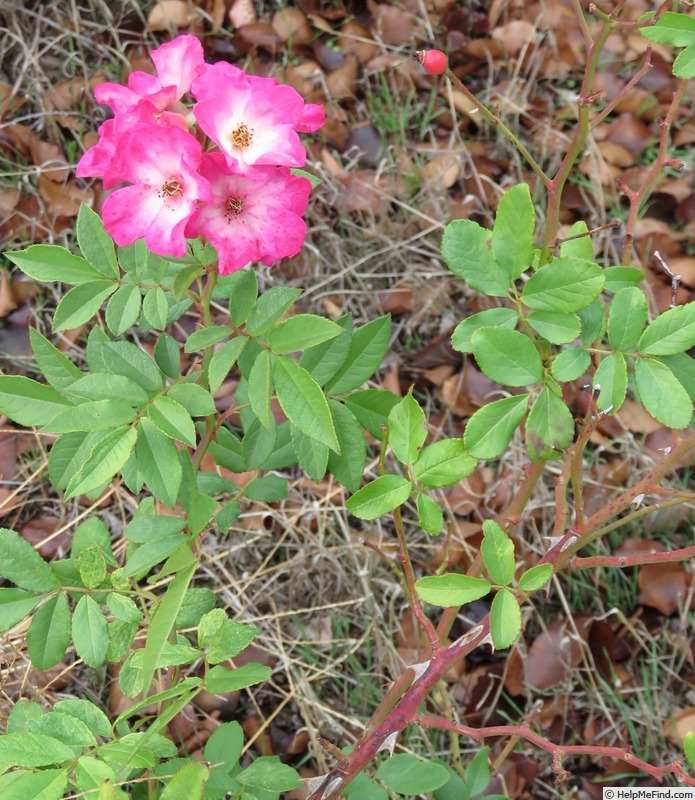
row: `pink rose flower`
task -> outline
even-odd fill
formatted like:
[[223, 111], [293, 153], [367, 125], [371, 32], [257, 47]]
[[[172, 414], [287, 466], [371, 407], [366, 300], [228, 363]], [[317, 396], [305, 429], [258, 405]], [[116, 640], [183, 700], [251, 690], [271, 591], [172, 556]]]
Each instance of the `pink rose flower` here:
[[105, 188], [109, 189], [127, 180], [121, 170], [123, 162], [119, 157], [123, 137], [128, 135], [134, 126], [142, 123], [180, 128], [183, 131], [188, 131], [188, 123], [183, 115], [173, 112], [159, 112], [148, 100], [143, 100], [126, 112], [106, 121], [99, 129], [100, 138], [98, 142], [84, 153], [77, 166], [76, 177], [102, 177]]
[[115, 168], [124, 179], [132, 184], [116, 191], [105, 200], [102, 212], [104, 227], [118, 245], [125, 246], [144, 236], [148, 248], [156, 254], [182, 257], [186, 254], [185, 228], [200, 201], [208, 203], [213, 199], [208, 181], [197, 172], [202, 156], [202, 147], [194, 137], [178, 128], [139, 123], [120, 139]]
[[218, 152], [203, 155], [200, 172], [210, 183], [212, 190], [212, 200], [199, 208], [186, 227], [186, 236], [205, 235], [217, 250], [219, 258], [218, 271], [224, 276], [254, 261], [270, 265], [281, 258], [296, 255], [301, 249], [306, 232], [306, 225], [301, 216], [307, 208], [311, 184], [307, 179], [292, 175], [288, 167], [265, 166], [256, 168], [252, 174], [240, 174], [236, 166], [227, 164], [225, 158]]
[[190, 89], [192, 82], [204, 64], [204, 53], [201, 43], [195, 36], [179, 36], [150, 53], [157, 72], [156, 76], [140, 71], [133, 72], [129, 77], [127, 87], [113, 83], [105, 83], [95, 87], [95, 97], [99, 103], [107, 105], [117, 114], [126, 113], [142, 100], [147, 100], [161, 112], [182, 98]]
[[325, 115], [321, 106], [307, 105], [297, 91], [291, 87], [279, 84], [275, 79], [248, 76], [241, 70], [225, 62], [220, 62], [214, 65], [205, 67], [193, 82], [191, 90], [198, 101], [194, 108], [194, 114], [202, 130], [217, 144], [229, 163], [235, 165], [247, 173], [255, 167], [266, 165], [304, 166], [306, 153], [296, 131], [309, 132], [317, 129], [324, 123]]

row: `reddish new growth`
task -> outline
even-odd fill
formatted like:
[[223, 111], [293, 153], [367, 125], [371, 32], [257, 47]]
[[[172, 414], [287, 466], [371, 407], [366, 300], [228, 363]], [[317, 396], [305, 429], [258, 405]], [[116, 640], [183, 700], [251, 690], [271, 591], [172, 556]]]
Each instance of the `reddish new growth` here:
[[448, 69], [448, 58], [442, 51], [433, 49], [429, 50], [416, 51], [414, 55], [416, 59], [424, 68], [428, 73], [437, 75], [442, 74]]

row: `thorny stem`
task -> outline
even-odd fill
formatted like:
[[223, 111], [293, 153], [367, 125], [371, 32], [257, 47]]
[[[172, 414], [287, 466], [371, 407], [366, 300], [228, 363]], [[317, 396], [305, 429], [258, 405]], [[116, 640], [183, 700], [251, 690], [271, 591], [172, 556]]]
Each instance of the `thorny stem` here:
[[673, 551], [646, 553], [629, 556], [608, 556], [576, 557], [570, 560], [568, 564], [569, 568], [582, 569], [597, 567], [610, 567], [625, 568], [649, 564], [681, 562], [695, 556], [695, 545]]
[[550, 180], [538, 163], [515, 134], [501, 120], [499, 116], [490, 111], [485, 104], [480, 101], [454, 74], [451, 69], [447, 69], [446, 74], [459, 91], [462, 92], [467, 99], [474, 104], [478, 111], [511, 142], [514, 147], [523, 157], [531, 168], [536, 174], [547, 188], [550, 186]]
[[[408, 725], [429, 719], [418, 715], [419, 708], [448, 669], [483, 643], [489, 640], [489, 614], [476, 628], [435, 652], [430, 660], [409, 667], [392, 686], [389, 695], [389, 710], [384, 711], [382, 705], [353, 750], [325, 776], [317, 780], [307, 800], [333, 800], [339, 796], [348, 782], [365, 768], [385, 746], [390, 747], [395, 741], [394, 737]], [[552, 564], [555, 572], [565, 567], [577, 551], [595, 539], [608, 520], [622, 512], [641, 495], [659, 490], [659, 481], [678, 464], [685, 454], [695, 448], [695, 433], [679, 441], [650, 472], [632, 488], [587, 519], [581, 529], [573, 529], [551, 548], [539, 562]], [[561, 759], [564, 755], [585, 754], [614, 756], [632, 764], [658, 779], [671, 772], [695, 785], [695, 779], [688, 778], [680, 769], [680, 761], [660, 767], [654, 767], [632, 756], [626, 748], [604, 748], [596, 746], [567, 746], [553, 745], [530, 731], [523, 725], [477, 729], [461, 727], [460, 732], [478, 738], [491, 735], [520, 736]], [[445, 727], [457, 724], [443, 719]], [[412, 670], [415, 679], [409, 678]]]
[[682, 760], [678, 759], [659, 767], [653, 766], [632, 754], [629, 747], [600, 746], [596, 745], [559, 745], [549, 741], [533, 731], [526, 725], [504, 725], [476, 728], [453, 722], [441, 717], [426, 715], [416, 715], [413, 723], [426, 728], [437, 728], [456, 732], [463, 736], [479, 740], [495, 736], [509, 736], [518, 737], [553, 755], [553, 770], [557, 775], [558, 784], [570, 774], [562, 766], [563, 759], [573, 755], [590, 755], [616, 758], [647, 773], [661, 782], [664, 776], [673, 773], [684, 785], [695, 786], [695, 779], [686, 774], [682, 768]]
[[574, 454], [572, 454], [566, 461], [560, 474], [555, 481], [554, 498], [555, 496], [555, 520], [553, 530], [551, 534], [552, 538], [557, 538], [563, 535], [568, 521], [570, 517], [570, 511], [567, 496], [567, 485]]
[[670, 308], [674, 308], [676, 306], [677, 302], [678, 289], [680, 284], [681, 276], [674, 274], [657, 249], [653, 254], [663, 269], [671, 279], [672, 295], [670, 306]]
[[663, 476], [676, 466], [682, 457], [695, 447], [695, 435], [691, 435], [678, 442], [662, 460], [636, 484], [588, 518], [582, 526], [577, 526], [546, 554], [539, 563], [552, 563], [555, 573], [565, 567], [570, 558], [579, 550], [605, 533], [604, 525], [642, 497], [652, 493], [658, 493], [661, 489], [659, 483]]
[[569, 460], [570, 468], [570, 478], [573, 494], [573, 501], [576, 524], [580, 526], [584, 524], [583, 470], [583, 456], [585, 448], [589, 441], [591, 435], [597, 427], [601, 418], [600, 414], [595, 413], [596, 402], [592, 391], [587, 417], [580, 427], [580, 433], [572, 449]]
[[[658, 503], [640, 508], [595, 531], [595, 538], [599, 538], [612, 531], [618, 528], [631, 523], [651, 513], [667, 508], [683, 504], [688, 498], [681, 497], [671, 501], [662, 503]], [[657, 491], [661, 493], [662, 489]], [[635, 502], [639, 499], [638, 497]]]
[[670, 129], [687, 84], [686, 80], [681, 80], [672, 100], [665, 118], [659, 121], [659, 147], [657, 157], [647, 170], [637, 189], [633, 190], [622, 180], [617, 180], [617, 185], [629, 200], [629, 210], [626, 224], [622, 256], [622, 263], [630, 263], [635, 226], [640, 208], [650, 192], [651, 188], [665, 166], [672, 166], [676, 168], [683, 168], [682, 162], [667, 157], [668, 142]]

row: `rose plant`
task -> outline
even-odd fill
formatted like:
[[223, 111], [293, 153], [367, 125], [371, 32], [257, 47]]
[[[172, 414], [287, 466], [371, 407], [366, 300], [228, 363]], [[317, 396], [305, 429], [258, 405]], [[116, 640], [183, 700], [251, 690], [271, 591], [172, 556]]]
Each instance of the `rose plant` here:
[[[442, 717], [423, 705], [452, 665], [485, 642], [503, 650], [521, 633], [521, 605], [561, 570], [596, 566], [579, 551], [600, 536], [647, 513], [633, 507], [635, 499], [667, 494], [660, 506], [692, 497], [661, 487], [661, 481], [695, 445], [693, 434], [677, 435], [660, 462], [616, 500], [590, 515], [584, 511], [582, 465], [591, 434], [604, 416], [617, 413], [629, 392], [660, 423], [680, 432], [690, 426], [695, 392], [695, 303], [656, 313], [641, 287], [642, 271], [629, 265], [633, 222], [651, 184], [632, 190], [623, 264], [598, 265], [587, 225], [580, 221], [560, 240], [560, 196], [595, 123], [613, 111], [616, 99], [599, 109], [593, 87], [598, 55], [619, 20], [620, 2], [611, 15], [592, 8], [600, 23], [593, 36], [583, 23], [588, 54], [574, 138], [555, 175], [548, 176], [513, 132], [448, 72], [440, 54], [419, 59], [434, 74], [446, 74], [527, 159], [546, 193], [544, 225], [539, 225], [528, 184], [516, 185], [503, 195], [491, 231], [470, 220], [455, 220], [445, 230], [441, 255], [453, 274], [487, 299], [488, 308], [460, 321], [451, 342], [509, 395], [474, 412], [462, 437], [428, 440], [425, 414], [414, 396], [365, 387], [386, 353], [391, 327], [387, 316], [357, 327], [349, 314], [336, 321], [303, 312], [285, 318], [301, 292], [278, 284], [260, 295], [251, 262], [270, 264], [301, 249], [311, 182], [300, 170], [307, 156], [298, 134], [319, 130], [324, 111], [272, 79], [251, 76], [226, 63], [206, 65], [197, 39], [184, 35], [152, 52], [156, 75], [134, 72], [126, 85], [104, 84], [94, 94], [114, 112], [78, 166], [79, 177], [100, 177], [110, 192], [100, 217], [85, 205], [76, 222], [80, 256], [57, 246], [35, 245], [6, 256], [35, 281], [73, 284], [54, 312], [54, 333], [99, 321], [89, 330], [82, 369], [35, 329], [30, 332], [34, 356], [46, 382], [0, 375], [0, 410], [17, 423], [56, 436], [48, 460], [49, 479], [65, 499], [102, 497], [117, 475], [140, 505], [124, 527], [125, 555], [117, 559], [105, 523], [93, 516], [76, 527], [68, 557], [49, 564], [17, 532], [0, 530], [0, 603], [4, 631], [28, 618], [27, 649], [38, 670], [57, 665], [70, 645], [90, 668], [120, 662], [120, 690], [135, 703], [113, 721], [89, 700], [62, 700], [50, 711], [25, 700], [15, 705], [0, 743], [1, 796], [59, 798], [67, 791], [94, 798], [275, 798], [302, 783], [294, 769], [269, 756], [241, 766], [243, 734], [235, 721], [220, 725], [205, 746], [205, 764], [184, 757], [164, 734], [168, 724], [199, 692], [226, 693], [267, 680], [271, 670], [255, 663], [234, 667], [233, 659], [258, 635], [258, 628], [227, 617], [211, 590], [193, 585], [205, 536], [214, 527], [224, 531], [237, 519], [245, 498], [273, 503], [287, 496], [286, 468], [298, 465], [317, 482], [328, 472], [350, 493], [347, 510], [364, 521], [392, 514], [405, 590], [423, 636], [424, 657], [395, 680], [353, 750], [343, 754], [335, 743], [336, 766], [310, 787], [311, 799], [384, 797], [386, 792], [468, 798], [485, 792], [490, 780], [489, 747], [453, 770], [403, 754], [384, 759], [373, 780], [362, 773], [381, 750], [393, 751], [399, 733], [410, 724], [475, 739], [523, 739], [548, 752], [559, 779], [567, 775], [563, 760], [582, 753], [619, 758], [661, 780], [668, 773], [693, 786], [680, 760], [655, 765], [624, 747], [553, 743], [524, 722], [482, 729], [463, 725], [450, 707]], [[529, 462], [517, 494], [497, 518], [484, 521], [481, 551], [467, 574], [417, 575], [410, 557], [402, 515], [414, 507], [420, 528], [433, 537], [443, 532], [444, 516], [435, 492], [470, 475], [482, 461], [499, 458], [521, 431]], [[562, 463], [556, 485], [556, 515], [547, 550], [532, 567], [519, 570], [510, 529], [519, 524], [536, 485], [550, 461]], [[691, 18], [669, 12], [638, 23], [647, 38], [689, 48], [694, 40]], [[472, 630], [450, 643], [446, 639], [462, 605], [491, 595], [490, 613]], [[188, 312], [199, 322], [182, 349], [197, 356], [194, 367], [182, 375], [180, 345], [166, 329]], [[604, 557], [600, 565], [614, 568], [689, 558], [694, 548], [628, 558]], [[563, 396], [563, 385], [588, 381], [589, 407], [578, 422]], [[219, 414], [213, 397], [233, 369], [240, 376], [232, 408]], [[381, 445], [380, 476], [363, 485], [367, 451], [365, 431]], [[205, 455], [232, 472], [255, 474], [242, 488], [201, 467]], [[667, 164], [668, 128], [683, 93], [679, 90], [664, 121], [657, 170]], [[153, 336], [152, 353], [121, 337], [136, 325]], [[211, 303], [226, 303], [229, 321], [215, 325]], [[695, 762], [694, 734], [685, 740], [686, 756]]]

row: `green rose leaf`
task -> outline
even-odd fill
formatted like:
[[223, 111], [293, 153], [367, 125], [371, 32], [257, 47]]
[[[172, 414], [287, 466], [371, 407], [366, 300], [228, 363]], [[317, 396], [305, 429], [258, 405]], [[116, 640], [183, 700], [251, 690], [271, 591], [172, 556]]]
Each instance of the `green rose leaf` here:
[[410, 796], [431, 792], [444, 785], [449, 779], [449, 773], [443, 765], [437, 764], [420, 759], [410, 754], [403, 753], [395, 755], [382, 763], [376, 773], [375, 777], [380, 780], [392, 791], [398, 794]]
[[271, 413], [271, 401], [273, 386], [271, 369], [272, 365], [272, 356], [268, 350], [263, 349], [259, 352], [254, 361], [248, 376], [248, 397], [252, 410], [265, 430], [269, 433], [275, 421]]
[[0, 588], [0, 632], [4, 632], [10, 629], [28, 615], [40, 601], [41, 597], [30, 592], [14, 588]]
[[372, 376], [381, 363], [387, 349], [390, 337], [391, 325], [390, 315], [386, 315], [373, 320], [353, 331], [349, 349], [344, 361], [332, 378], [326, 384], [327, 389], [333, 394], [339, 394], [356, 389]]
[[137, 323], [141, 308], [141, 294], [139, 288], [133, 284], [126, 284], [118, 288], [111, 297], [107, 305], [105, 317], [108, 328], [115, 335], [120, 335]]
[[444, 516], [442, 511], [436, 502], [426, 494], [418, 493], [416, 501], [419, 524], [425, 532], [432, 536], [436, 536], [440, 534], [444, 525]]
[[605, 278], [602, 269], [595, 263], [572, 257], [560, 257], [540, 268], [525, 284], [521, 298], [523, 303], [533, 309], [556, 312], [573, 313], [590, 305], [598, 296], [602, 290]]
[[546, 386], [540, 393], [533, 404], [526, 423], [526, 443], [531, 460], [537, 462], [542, 460], [559, 458], [571, 443], [574, 435], [574, 418], [562, 399]]
[[311, 314], [298, 314], [280, 323], [268, 333], [267, 344], [275, 354], [285, 354], [306, 349], [330, 340], [344, 333], [344, 329], [336, 323], [326, 318]]
[[302, 433], [321, 442], [339, 455], [340, 448], [331, 414], [325, 395], [308, 372], [293, 360], [280, 355], [273, 366], [273, 376], [279, 403], [288, 418]]
[[15, 422], [27, 427], [47, 424], [58, 412], [71, 404], [65, 397], [53, 388], [41, 384], [23, 376], [14, 376], [0, 375], [0, 412], [6, 415]]
[[553, 567], [549, 564], [541, 564], [530, 568], [523, 573], [520, 578], [518, 584], [518, 588], [523, 591], [534, 591], [540, 588], [549, 581], [553, 574]]
[[427, 436], [425, 415], [410, 391], [404, 398], [391, 409], [388, 418], [388, 442], [396, 457], [403, 464], [409, 465], [414, 463]]
[[585, 346], [589, 346], [594, 342], [602, 339], [606, 329], [606, 313], [604, 305], [600, 301], [596, 300], [585, 308], [580, 309], [577, 313], [580, 318], [582, 325], [581, 343]]
[[38, 592], [47, 592], [60, 588], [60, 582], [49, 566], [30, 543], [16, 532], [2, 527], [0, 531], [0, 575], [15, 584], [22, 589]]
[[116, 256], [114, 242], [104, 229], [103, 221], [97, 213], [84, 203], [82, 203], [78, 213], [76, 231], [78, 244], [83, 256], [94, 269], [108, 277], [116, 279], [120, 278], [120, 271]]
[[622, 289], [636, 286], [644, 280], [644, 273], [639, 269], [632, 267], [615, 266], [604, 269], [605, 282], [604, 285], [604, 291], [609, 291], [616, 293]]
[[145, 482], [156, 498], [171, 508], [175, 506], [181, 484], [182, 478], [182, 468], [180, 464], [176, 447], [171, 439], [159, 430], [149, 418], [142, 418], [137, 427], [137, 442], [135, 449], [138, 467]]
[[497, 209], [491, 239], [491, 250], [497, 264], [513, 279], [518, 279], [531, 264], [534, 250], [533, 244], [535, 212], [528, 184], [518, 184], [507, 191], [502, 198]]
[[159, 396], [148, 406], [147, 415], [160, 431], [169, 437], [192, 447], [196, 446], [196, 434], [194, 424], [189, 413], [184, 407], [168, 396]]
[[693, 409], [693, 404], [686, 390], [667, 366], [658, 360], [641, 358], [636, 360], [635, 367], [635, 378], [636, 388], [647, 411], [659, 422], [668, 427], [679, 429], [687, 427], [692, 419]]
[[206, 689], [214, 694], [223, 694], [239, 690], [269, 680], [272, 672], [269, 667], [254, 663], [247, 663], [235, 669], [229, 669], [221, 665], [217, 665], [208, 670], [204, 681]]
[[469, 453], [476, 458], [483, 459], [495, 458], [504, 452], [514, 433], [526, 415], [530, 394], [522, 394], [490, 403], [475, 412], [468, 422], [464, 434], [464, 444]]
[[484, 539], [481, 545], [481, 551], [484, 564], [492, 581], [500, 585], [506, 585], [511, 583], [514, 577], [515, 567], [514, 544], [506, 532], [493, 520], [485, 520], [483, 524]]
[[[44, 670], [54, 666], [61, 661], [70, 641], [71, 631], [71, 618], [69, 604], [64, 594], [58, 594], [47, 601], [35, 613], [26, 636], [28, 650], [33, 666], [40, 670]], [[1, 741], [7, 737], [0, 737]], [[3, 760], [0, 754], [0, 762]], [[20, 762], [12, 762], [20, 765]]]
[[[274, 286], [264, 292], [255, 302], [249, 311], [246, 325], [248, 332], [251, 336], [259, 336], [269, 331], [289, 309], [301, 293], [301, 290], [285, 286]], [[249, 295], [254, 288], [249, 284]], [[237, 317], [233, 315], [236, 323]]]
[[329, 455], [329, 451], [326, 445], [307, 436], [300, 431], [295, 426], [291, 426], [291, 432], [292, 444], [296, 454], [299, 463], [310, 478], [318, 483], [322, 480], [326, 472]]
[[167, 326], [169, 311], [169, 304], [165, 293], [160, 287], [156, 287], [147, 291], [144, 296], [142, 304], [142, 319], [141, 323], [144, 327], [148, 327], [158, 330], [162, 330]]
[[486, 596], [491, 590], [491, 583], [485, 579], [459, 574], [450, 573], [436, 576], [429, 576], [419, 579], [415, 584], [418, 595], [426, 602], [432, 605], [444, 607], [460, 606]]
[[160, 800], [180, 800], [184, 798], [188, 800], [202, 800], [205, 783], [210, 774], [210, 769], [207, 765], [200, 763], [188, 763], [183, 766], [168, 782], [161, 794]]
[[356, 492], [359, 488], [363, 478], [367, 455], [365, 439], [361, 427], [354, 414], [344, 405], [334, 400], [328, 400], [332, 415], [341, 451], [340, 455], [329, 450], [327, 465], [328, 469], [340, 483], [352, 493]]
[[556, 356], [553, 361], [551, 367], [551, 373], [554, 378], [561, 382], [565, 382], [575, 380], [587, 370], [591, 362], [591, 358], [590, 353], [582, 348], [576, 347], [566, 349]]
[[74, 363], [34, 328], [30, 327], [29, 334], [32, 350], [38, 366], [48, 383], [55, 389], [61, 392], [70, 388], [77, 381], [83, 378], [83, 373]]
[[431, 489], [447, 487], [455, 484], [472, 473], [476, 467], [478, 462], [467, 450], [461, 437], [454, 439], [444, 439], [427, 446], [422, 450], [418, 459], [413, 466], [413, 473], [416, 480], [426, 487]]
[[391, 408], [399, 402], [400, 398], [390, 391], [383, 389], [368, 389], [348, 394], [344, 400], [345, 406], [353, 413], [359, 423], [363, 427], [375, 438], [380, 441], [384, 438], [384, 431]]
[[96, 443], [86, 460], [70, 480], [66, 487], [65, 500], [95, 490], [111, 479], [123, 466], [134, 447], [138, 437], [134, 428], [119, 429], [108, 433]]
[[88, 595], [83, 595], [78, 602], [73, 616], [72, 627], [72, 635], [76, 651], [86, 664], [93, 667], [98, 667], [105, 661], [109, 643], [108, 625], [100, 606]]
[[43, 282], [62, 282], [70, 284], [82, 284], [100, 279], [104, 275], [92, 267], [85, 259], [71, 253], [65, 248], [54, 245], [33, 245], [24, 250], [3, 254], [27, 275], [35, 280]]
[[258, 758], [249, 766], [234, 777], [241, 785], [268, 792], [278, 793], [290, 791], [302, 785], [302, 781], [295, 769], [281, 762], [279, 756], [263, 756]]
[[607, 330], [609, 341], [616, 350], [631, 350], [636, 344], [642, 332], [647, 321], [647, 298], [641, 289], [634, 287], [622, 289], [616, 293], [610, 305]]
[[695, 766], [695, 732], [689, 731], [685, 736], [683, 741], [684, 751], [686, 757], [691, 766]]
[[571, 342], [579, 336], [581, 331], [581, 320], [576, 314], [565, 314], [552, 311], [539, 310], [531, 313], [527, 318], [529, 325], [541, 336], [551, 343], [559, 345]]
[[623, 353], [618, 350], [616, 353], [606, 356], [601, 362], [595, 374], [594, 381], [594, 386], [600, 389], [597, 404], [598, 409], [612, 414], [618, 411], [625, 399], [627, 387], [627, 367]]
[[521, 614], [519, 604], [512, 592], [506, 589], [500, 589], [493, 599], [490, 610], [490, 632], [494, 646], [498, 649], [504, 649], [512, 645], [520, 633], [521, 627]]
[[540, 381], [543, 375], [543, 366], [539, 353], [532, 341], [526, 336], [518, 332], [499, 328], [480, 328], [474, 332], [472, 338], [474, 355], [482, 371], [492, 380], [502, 385], [513, 386], [525, 386]]
[[649, 40], [678, 47], [685, 47], [695, 44], [695, 19], [685, 14], [673, 12], [666, 12], [651, 26], [640, 28], [642, 35]]
[[71, 748], [54, 738], [40, 733], [12, 733], [0, 737], [0, 763], [21, 767], [40, 767], [72, 760], [75, 754]]
[[443, 235], [441, 247], [442, 255], [452, 273], [466, 282], [474, 289], [490, 296], [504, 297], [508, 294], [511, 277], [510, 271], [498, 264], [489, 245], [491, 233], [472, 220], [454, 220], [447, 225]]
[[454, 350], [465, 353], [473, 351], [472, 336], [475, 331], [482, 327], [493, 327], [511, 330], [515, 328], [519, 318], [518, 314], [515, 310], [508, 308], [493, 308], [476, 313], [462, 321], [455, 329], [452, 335], [451, 344]]
[[237, 336], [216, 349], [210, 361], [208, 368], [208, 378], [210, 391], [214, 393], [218, 390], [241, 354], [246, 344], [249, 340], [245, 337], [241, 336]]
[[88, 322], [99, 310], [104, 301], [118, 289], [118, 285], [114, 282], [101, 279], [79, 285], [68, 291], [59, 302], [53, 317], [52, 331], [56, 332], [76, 328]]
[[198, 330], [194, 332], [189, 336], [184, 347], [184, 353], [192, 353], [215, 345], [223, 341], [231, 336], [233, 331], [230, 327], [213, 325]]
[[351, 314], [347, 314], [337, 320], [336, 324], [342, 328], [343, 333], [319, 345], [306, 349], [299, 361], [300, 365], [309, 371], [313, 378], [322, 387], [336, 375], [348, 356], [352, 339], [353, 322]]
[[561, 257], [574, 257], [585, 260], [593, 261], [594, 257], [594, 252], [591, 237], [588, 233], [588, 227], [584, 221], [580, 220], [573, 224], [567, 232], [565, 240], [561, 243], [560, 250]]
[[78, 405], [66, 408], [58, 412], [43, 428], [47, 432], [63, 433], [74, 431], [100, 431], [118, 427], [132, 422], [136, 416], [136, 410], [129, 404], [117, 399], [105, 399], [84, 402]]
[[670, 356], [663, 356], [660, 361], [666, 364], [686, 390], [690, 396], [691, 400], [695, 400], [695, 359], [684, 353], [680, 353]]
[[360, 519], [371, 520], [389, 512], [406, 502], [412, 492], [412, 484], [403, 477], [395, 475], [384, 475], [363, 487], [347, 500], [346, 505], [349, 512]]
[[684, 305], [675, 307], [658, 316], [646, 329], [640, 338], [638, 346], [640, 353], [652, 355], [671, 355], [686, 351], [695, 345], [695, 301]]
[[104, 554], [98, 546], [90, 546], [81, 551], [77, 560], [80, 576], [86, 588], [91, 589], [95, 588], [101, 585], [106, 577], [106, 562]]

